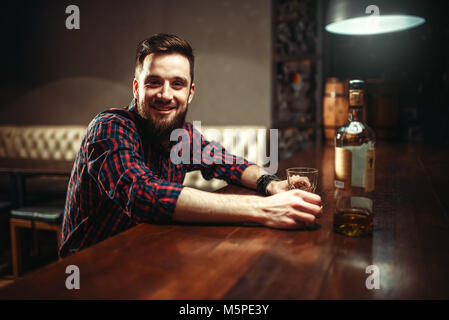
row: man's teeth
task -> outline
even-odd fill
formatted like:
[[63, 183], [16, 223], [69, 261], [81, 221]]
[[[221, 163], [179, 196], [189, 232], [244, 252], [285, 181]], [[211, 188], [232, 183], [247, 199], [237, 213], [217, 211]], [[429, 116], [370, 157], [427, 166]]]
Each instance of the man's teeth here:
[[167, 106], [160, 106], [152, 105], [152, 107], [158, 110], [163, 111], [167, 111], [175, 108], [176, 107], [169, 106], [165, 107]]

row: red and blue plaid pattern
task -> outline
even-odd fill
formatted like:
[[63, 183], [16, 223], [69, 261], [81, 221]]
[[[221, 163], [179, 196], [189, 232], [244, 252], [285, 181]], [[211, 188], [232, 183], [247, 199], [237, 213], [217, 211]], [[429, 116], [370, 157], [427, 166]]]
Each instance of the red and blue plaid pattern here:
[[[97, 115], [89, 125], [73, 167], [67, 193], [62, 228], [62, 244], [59, 251], [61, 257], [71, 254], [143, 222], [154, 223], [166, 223], [171, 221], [178, 197], [183, 187], [182, 183], [187, 172], [200, 169], [204, 179], [219, 178], [231, 184], [240, 184], [241, 175], [249, 164], [246, 160], [227, 153], [223, 148], [223, 152], [212, 153], [213, 162], [203, 160], [202, 153], [222, 146], [209, 142], [188, 122], [183, 125], [190, 138], [190, 163], [174, 164], [170, 158], [170, 152], [163, 154], [154, 152], [146, 141], [145, 121], [137, 114], [134, 100], [128, 107], [108, 110]], [[170, 149], [178, 142], [171, 142]]]

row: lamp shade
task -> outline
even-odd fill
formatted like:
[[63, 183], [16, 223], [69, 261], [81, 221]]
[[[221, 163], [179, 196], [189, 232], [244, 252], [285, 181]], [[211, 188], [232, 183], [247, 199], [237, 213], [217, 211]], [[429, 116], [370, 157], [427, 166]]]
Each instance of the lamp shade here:
[[326, 18], [326, 24], [325, 28], [328, 32], [346, 35], [367, 35], [387, 33], [400, 31], [416, 27], [424, 23], [425, 19], [419, 15], [417, 7], [413, 3], [413, 1], [403, 1], [391, 0], [387, 1], [343, 0], [330, 0]]

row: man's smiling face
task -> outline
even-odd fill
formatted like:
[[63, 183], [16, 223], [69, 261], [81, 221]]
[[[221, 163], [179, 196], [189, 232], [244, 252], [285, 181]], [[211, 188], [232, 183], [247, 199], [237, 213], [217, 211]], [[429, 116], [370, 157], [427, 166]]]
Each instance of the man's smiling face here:
[[183, 55], [176, 53], [151, 53], [145, 57], [137, 79], [136, 77], [133, 82], [133, 94], [137, 101], [137, 109], [140, 116], [147, 120], [151, 128], [157, 136], [166, 139], [168, 138], [172, 130], [181, 127], [184, 123], [188, 105], [193, 98], [195, 87], [191, 82], [189, 60]]

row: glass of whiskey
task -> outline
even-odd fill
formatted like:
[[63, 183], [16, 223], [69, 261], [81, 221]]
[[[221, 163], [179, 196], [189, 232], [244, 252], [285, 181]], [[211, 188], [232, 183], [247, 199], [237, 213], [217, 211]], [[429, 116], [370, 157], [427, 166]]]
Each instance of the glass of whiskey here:
[[317, 185], [318, 177], [318, 169], [314, 168], [302, 167], [296, 167], [294, 168], [290, 168], [286, 169], [288, 185], [289, 190], [298, 189], [314, 193], [316, 189]]
[[[295, 167], [286, 169], [288, 185], [289, 190], [298, 189], [313, 193], [317, 190], [318, 175], [318, 169], [314, 168], [306, 167]], [[316, 222], [310, 224], [306, 224], [305, 229], [310, 230], [316, 230], [321, 226]], [[323, 199], [321, 195], [322, 200], [321, 204], [322, 204], [321, 208], [323, 208]]]

